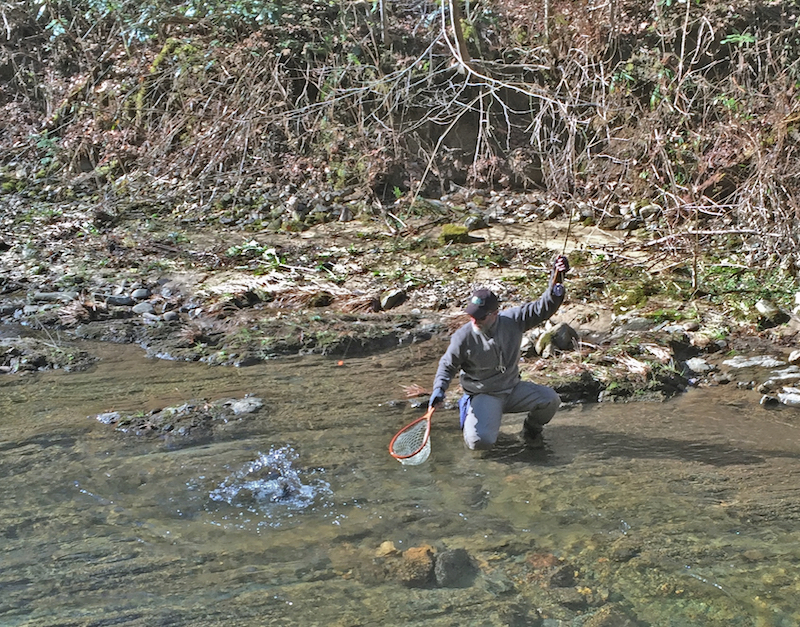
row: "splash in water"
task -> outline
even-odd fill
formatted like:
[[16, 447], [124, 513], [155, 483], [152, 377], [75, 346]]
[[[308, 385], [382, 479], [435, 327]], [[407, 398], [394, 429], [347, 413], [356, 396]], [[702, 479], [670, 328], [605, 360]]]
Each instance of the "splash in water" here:
[[292, 466], [299, 455], [290, 447], [282, 447], [278, 449], [271, 449], [268, 454], [260, 453], [255, 460], [246, 464], [239, 470], [225, 479], [219, 486], [210, 493], [211, 500], [218, 503], [223, 503], [264, 518], [270, 526], [276, 526], [299, 511], [312, 507], [319, 497], [331, 493], [330, 484], [320, 479], [307, 479], [304, 484], [302, 474], [313, 475], [313, 471], [301, 471]]

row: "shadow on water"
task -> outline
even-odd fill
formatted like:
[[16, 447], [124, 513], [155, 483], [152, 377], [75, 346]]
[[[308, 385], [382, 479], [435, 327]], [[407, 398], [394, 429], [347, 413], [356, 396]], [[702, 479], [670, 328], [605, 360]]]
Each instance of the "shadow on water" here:
[[[557, 431], [559, 440], [569, 440], [576, 455], [594, 455], [599, 460], [611, 460], [615, 458], [632, 459], [640, 458], [649, 459], [665, 458], [678, 461], [697, 462], [717, 466], [761, 464], [767, 459], [762, 455], [748, 452], [738, 447], [720, 443], [696, 442], [660, 437], [650, 437], [606, 432], [589, 426], [551, 426], [550, 431]], [[562, 449], [556, 451], [551, 444], [547, 444], [541, 449], [527, 449], [517, 437], [502, 434], [493, 450], [483, 453], [483, 457], [506, 463], [527, 463], [545, 465], [568, 465], [574, 461], [574, 455], [568, 457]], [[772, 453], [800, 460], [800, 454], [781, 451]]]
[[8, 452], [25, 447], [31, 446], [43, 449], [55, 447], [60, 448], [68, 448], [75, 445], [75, 436], [71, 435], [54, 433], [52, 434], [43, 434], [17, 441], [0, 442], [0, 453]]

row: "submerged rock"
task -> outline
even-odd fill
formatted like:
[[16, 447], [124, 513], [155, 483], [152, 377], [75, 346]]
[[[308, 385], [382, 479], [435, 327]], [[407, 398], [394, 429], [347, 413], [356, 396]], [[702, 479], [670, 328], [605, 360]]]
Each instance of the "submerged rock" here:
[[460, 548], [442, 552], [436, 556], [434, 571], [437, 585], [441, 587], [469, 587], [472, 583], [478, 571], [466, 549]]
[[548, 579], [551, 587], [570, 587], [575, 585], [576, 579], [576, 571], [575, 567], [569, 564], [564, 564], [550, 574]]
[[599, 610], [591, 616], [583, 623], [583, 627], [634, 627], [639, 624], [629, 617], [625, 612], [620, 609], [615, 607], [607, 606]]
[[169, 435], [170, 438], [203, 435], [212, 435], [216, 424], [223, 425], [244, 415], [256, 412], [264, 406], [261, 398], [246, 395], [243, 399], [221, 399], [213, 402], [199, 401], [190, 401], [178, 406], [167, 407], [146, 413], [141, 411], [130, 414], [122, 414], [118, 412], [107, 412], [96, 415], [95, 419], [103, 424], [114, 426], [116, 430], [137, 435]]
[[408, 587], [424, 587], [430, 585], [434, 579], [434, 549], [429, 545], [422, 545], [424, 546], [410, 548], [403, 552], [402, 556], [399, 562], [395, 565], [394, 572], [395, 577], [399, 582]]
[[395, 544], [391, 541], [388, 540], [383, 542], [375, 552], [375, 557], [379, 558], [394, 557], [401, 555], [401, 551], [396, 548]]

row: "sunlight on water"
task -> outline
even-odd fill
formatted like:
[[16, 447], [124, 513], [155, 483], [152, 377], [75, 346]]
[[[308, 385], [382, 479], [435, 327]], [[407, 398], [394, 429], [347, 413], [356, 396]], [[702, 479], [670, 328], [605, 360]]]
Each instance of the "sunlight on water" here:
[[[62, 627], [102, 625], [216, 627], [394, 625], [433, 627], [523, 625], [578, 627], [592, 618], [597, 624], [657, 627], [796, 627], [800, 622], [800, 589], [795, 574], [800, 558], [800, 449], [795, 412], [762, 410], [755, 399], [734, 390], [696, 390], [671, 403], [564, 407], [545, 431], [546, 448], [532, 453], [518, 443], [521, 415], [504, 418], [502, 438], [495, 450], [477, 456], [464, 449], [455, 412], [439, 411], [432, 427], [430, 459], [417, 467], [399, 465], [387, 452], [391, 435], [421, 412], [402, 398], [402, 384], [429, 381], [436, 360], [416, 347], [339, 366], [320, 358], [283, 360], [243, 370], [147, 360], [128, 347], [101, 347], [102, 362], [93, 372], [0, 378], [0, 471], [4, 479], [0, 516], [0, 622], [3, 627]], [[95, 418], [105, 412], [146, 412], [196, 399], [240, 398], [253, 393], [265, 401], [259, 412], [214, 424], [197, 440], [124, 434]], [[438, 555], [464, 548], [479, 571], [466, 587], [406, 584], [413, 563], [391, 567], [402, 551], [424, 553], [428, 546]]]

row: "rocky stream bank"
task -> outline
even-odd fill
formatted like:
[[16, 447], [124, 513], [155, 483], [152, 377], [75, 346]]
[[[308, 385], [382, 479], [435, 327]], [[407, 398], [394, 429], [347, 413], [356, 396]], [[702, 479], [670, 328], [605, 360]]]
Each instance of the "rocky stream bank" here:
[[[652, 235], [659, 218], [658, 206], [600, 208], [587, 203], [560, 204], [538, 194], [458, 193], [425, 202], [427, 214], [399, 217], [389, 210], [378, 211], [353, 190], [326, 194], [277, 193], [271, 208], [222, 204], [216, 213], [186, 206], [166, 211], [159, 205], [107, 207], [94, 201], [55, 206], [16, 194], [3, 195], [0, 301], [0, 371], [13, 376], [51, 368], [72, 370], [90, 367], [95, 358], [82, 347], [81, 340], [139, 344], [151, 357], [242, 367], [287, 355], [320, 353], [341, 360], [445, 336], [465, 319], [461, 312], [464, 297], [477, 285], [491, 286], [508, 306], [534, 298], [544, 289], [552, 255], [565, 250], [572, 262], [567, 300], [554, 318], [525, 338], [523, 376], [553, 385], [567, 403], [668, 399], [692, 386], [732, 384], [757, 388], [765, 398], [754, 395], [754, 402], [797, 405], [794, 386], [800, 379], [792, 346], [798, 327], [795, 314], [762, 299], [750, 304], [745, 296], [733, 305], [722, 289], [703, 291], [690, 286], [689, 270], [698, 263], [680, 251], [654, 247]], [[745, 359], [762, 357], [769, 368], [788, 367], [776, 375], [767, 369], [756, 373]], [[750, 316], [734, 321], [731, 310], [750, 310]], [[408, 396], [424, 396], [422, 386]]]

